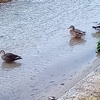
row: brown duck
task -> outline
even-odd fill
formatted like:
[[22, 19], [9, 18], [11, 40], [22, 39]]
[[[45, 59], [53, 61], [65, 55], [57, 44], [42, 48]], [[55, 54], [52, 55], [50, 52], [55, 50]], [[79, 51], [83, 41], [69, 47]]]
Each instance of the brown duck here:
[[4, 49], [3, 51], [2, 49], [0, 52], [2, 55], [1, 57], [5, 62], [10, 63], [16, 60], [21, 59], [23, 59], [21, 57], [15, 54], [11, 53], [5, 53]]
[[72, 25], [67, 29], [70, 29], [70, 34], [74, 36], [76, 38], [81, 38], [84, 34], [85, 36], [85, 32], [78, 29], [74, 29], [76, 28]]

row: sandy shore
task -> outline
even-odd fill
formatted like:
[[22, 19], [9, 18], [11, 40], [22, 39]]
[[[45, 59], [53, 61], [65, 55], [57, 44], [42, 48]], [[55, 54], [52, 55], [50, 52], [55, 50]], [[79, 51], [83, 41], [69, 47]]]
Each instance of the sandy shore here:
[[96, 58], [95, 64], [94, 62], [92, 66], [98, 66], [98, 67], [84, 78], [79, 82], [72, 88], [67, 92], [60, 98], [57, 100], [100, 100], [100, 66], [97, 65], [100, 65], [100, 58], [98, 58], [97, 60]]

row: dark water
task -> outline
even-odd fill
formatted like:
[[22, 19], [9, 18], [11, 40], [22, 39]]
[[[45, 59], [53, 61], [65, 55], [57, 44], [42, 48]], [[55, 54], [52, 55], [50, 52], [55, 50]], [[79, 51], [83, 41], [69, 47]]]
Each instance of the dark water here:
[[[96, 57], [96, 53], [95, 55], [97, 41], [99, 40], [99, 36], [97, 32], [91, 28], [97, 23], [93, 22], [100, 22], [100, 0], [91, 0], [93, 1], [87, 0], [83, 1], [83, 0], [30, 0], [16, 0], [6, 4], [1, 4], [0, 11], [0, 49], [4, 49], [6, 52], [10, 52], [15, 53], [22, 56], [23, 59], [11, 64], [7, 64], [0, 60], [1, 65], [0, 70], [0, 100], [37, 100], [37, 99], [41, 100], [46, 96], [53, 95], [57, 94], [51, 91], [55, 90], [54, 91], [58, 88], [62, 88], [61, 84], [66, 83], [70, 80], [75, 79], [74, 76], [86, 69], [87, 71], [91, 62]], [[68, 28], [71, 24], [78, 28], [82, 30], [86, 31], [86, 35], [81, 39], [76, 39], [70, 36]], [[74, 81], [72, 85], [74, 85]], [[66, 89], [67, 90], [70, 88]]]

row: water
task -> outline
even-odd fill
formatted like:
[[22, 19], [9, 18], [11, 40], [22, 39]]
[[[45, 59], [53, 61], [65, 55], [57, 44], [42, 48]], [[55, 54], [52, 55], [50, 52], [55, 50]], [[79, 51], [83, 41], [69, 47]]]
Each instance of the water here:
[[[74, 76], [75, 75], [77, 76], [79, 72], [80, 74], [84, 70], [89, 72], [90, 64], [96, 56], [96, 46], [98, 39], [99, 41], [99, 36], [97, 32], [91, 28], [95, 23], [93, 22], [100, 22], [100, 1], [96, 0], [91, 0], [93, 1], [87, 0], [84, 1], [82, 0], [29, 0], [17, 0], [10, 3], [1, 4], [0, 11], [0, 49], [2, 49], [6, 52], [11, 52], [22, 56], [23, 59], [11, 64], [7, 64], [0, 60], [1, 65], [0, 70], [0, 100], [42, 100], [42, 99], [52, 95], [57, 95], [58, 90], [62, 88], [62, 83], [66, 84], [70, 87], [66, 88], [66, 90], [70, 89], [74, 85], [74, 81], [73, 81], [71, 86], [68, 82], [74, 80]], [[75, 27], [87, 32], [86, 35], [81, 39], [75, 39], [69, 34], [69, 30], [67, 28], [71, 25], [75, 25]], [[79, 81], [76, 77], [77, 82]]]

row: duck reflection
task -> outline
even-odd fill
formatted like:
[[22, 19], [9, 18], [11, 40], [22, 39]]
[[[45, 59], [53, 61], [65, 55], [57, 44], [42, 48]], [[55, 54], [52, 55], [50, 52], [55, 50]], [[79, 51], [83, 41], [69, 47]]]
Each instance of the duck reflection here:
[[93, 34], [91, 35], [96, 38], [100, 38], [100, 32], [97, 32]]
[[14, 62], [10, 63], [3, 62], [2, 65], [2, 69], [13, 69], [21, 66], [21, 63]]
[[100, 57], [100, 52], [95, 52], [98, 54], [96, 55], [99, 59]]
[[86, 42], [87, 41], [81, 38], [77, 38], [73, 37], [70, 39], [69, 45], [72, 46], [81, 44]]

